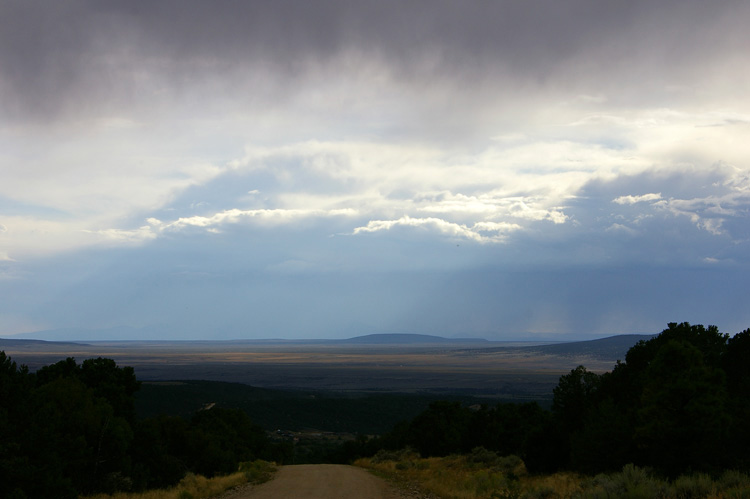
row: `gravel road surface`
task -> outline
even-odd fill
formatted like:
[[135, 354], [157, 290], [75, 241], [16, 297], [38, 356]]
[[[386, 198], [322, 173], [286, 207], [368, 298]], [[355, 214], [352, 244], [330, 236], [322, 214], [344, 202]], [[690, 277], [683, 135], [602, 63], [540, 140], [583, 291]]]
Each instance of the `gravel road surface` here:
[[422, 497], [412, 492], [401, 490], [360, 468], [343, 465], [292, 465], [280, 467], [272, 480], [261, 485], [241, 488], [221, 497], [221, 499], [415, 499]]

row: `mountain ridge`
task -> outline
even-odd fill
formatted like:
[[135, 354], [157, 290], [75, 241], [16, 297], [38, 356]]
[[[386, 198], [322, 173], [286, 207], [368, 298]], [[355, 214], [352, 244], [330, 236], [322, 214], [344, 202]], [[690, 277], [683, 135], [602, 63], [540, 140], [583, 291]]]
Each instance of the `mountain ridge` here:
[[172, 343], [205, 342], [228, 343], [249, 343], [346, 344], [444, 344], [470, 343], [495, 345], [499, 348], [512, 344], [521, 345], [525, 343], [542, 344], [564, 344], [589, 341], [595, 341], [618, 336], [627, 336], [631, 333], [603, 338], [587, 339], [555, 338], [550, 335], [539, 336], [532, 334], [525, 338], [518, 334], [513, 334], [511, 339], [490, 339], [479, 337], [449, 337], [437, 335], [414, 333], [375, 333], [342, 338], [311, 338], [307, 339], [293, 338], [250, 338], [232, 337], [225, 334], [215, 338], [167, 338], [160, 326], [154, 326], [138, 328], [125, 326], [104, 329], [84, 329], [74, 328], [54, 329], [14, 334], [0, 334], [0, 340], [29, 340], [76, 343], [86, 342], [133, 342], [140, 341]]
[[192, 345], [205, 347], [214, 346], [225, 349], [257, 346], [261, 348], [276, 345], [280, 346], [301, 347], [305, 345], [328, 347], [403, 347], [414, 346], [451, 348], [468, 353], [476, 350], [485, 353], [499, 352], [511, 349], [525, 352], [566, 357], [575, 356], [590, 356], [594, 358], [610, 358], [623, 359], [628, 350], [639, 341], [654, 338], [654, 334], [630, 334], [616, 335], [588, 340], [557, 342], [544, 342], [492, 341], [481, 338], [448, 338], [439, 336], [408, 333], [383, 333], [358, 336], [342, 339], [246, 339], [224, 340], [160, 340], [148, 339], [120, 340], [108, 339], [72, 341], [61, 341], [14, 337], [0, 337], [0, 349], [24, 349], [49, 348], [57, 349], [74, 345], [78, 347], [95, 348], [97, 344], [105, 344], [125, 346], [142, 343], [167, 348], [172, 344], [176, 348], [188, 348]]
[[340, 340], [334, 340], [339, 343], [354, 344], [403, 344], [426, 343], [472, 343], [476, 342], [489, 343], [489, 340], [482, 338], [448, 338], [440, 336], [411, 333], [378, 333], [358, 336]]

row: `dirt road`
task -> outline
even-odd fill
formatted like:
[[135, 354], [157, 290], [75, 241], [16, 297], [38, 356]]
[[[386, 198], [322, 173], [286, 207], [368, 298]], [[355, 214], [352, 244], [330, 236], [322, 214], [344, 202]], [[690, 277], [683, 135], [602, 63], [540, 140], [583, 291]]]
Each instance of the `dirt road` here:
[[280, 467], [272, 480], [261, 485], [240, 489], [230, 495], [222, 496], [222, 499], [405, 499], [418, 498], [419, 496], [400, 490], [377, 477], [360, 468], [343, 465], [294, 465]]

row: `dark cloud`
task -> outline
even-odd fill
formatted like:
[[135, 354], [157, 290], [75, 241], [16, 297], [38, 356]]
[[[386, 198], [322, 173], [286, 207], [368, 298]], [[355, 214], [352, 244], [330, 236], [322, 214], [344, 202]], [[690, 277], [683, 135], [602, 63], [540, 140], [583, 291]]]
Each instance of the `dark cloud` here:
[[[384, 64], [399, 80], [421, 84], [457, 78], [494, 80], [500, 75], [522, 80], [533, 86], [562, 87], [592, 78], [596, 80], [625, 77], [639, 88], [650, 80], [663, 85], [664, 72], [670, 68], [706, 66], [720, 53], [740, 53], [750, 48], [745, 30], [737, 29], [750, 8], [745, 2], [607, 2], [585, 1], [561, 2], [362, 2], [340, 1], [306, 2], [288, 1], [266, 2], [222, 1], [105, 2], [72, 0], [48, 3], [9, 0], [0, 7], [0, 89], [5, 113], [16, 117], [44, 119], [61, 113], [79, 115], [125, 109], [137, 103], [146, 106], [220, 75], [229, 76], [240, 86], [252, 85], [258, 72], [268, 75], [284, 90], [293, 89], [312, 68], [348, 72], [371, 63]], [[352, 57], [342, 62], [339, 58], [351, 52]]]

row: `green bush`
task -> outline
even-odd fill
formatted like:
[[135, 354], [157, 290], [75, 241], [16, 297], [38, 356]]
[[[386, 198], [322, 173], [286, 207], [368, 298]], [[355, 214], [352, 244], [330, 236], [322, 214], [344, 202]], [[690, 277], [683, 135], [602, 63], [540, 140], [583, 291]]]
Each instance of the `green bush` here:
[[410, 461], [400, 461], [396, 462], [395, 467], [397, 470], [402, 471], [406, 470], [412, 467], [412, 462]]
[[733, 470], [728, 470], [722, 474], [718, 481], [718, 487], [722, 490], [750, 490], [750, 476], [739, 471]]
[[668, 494], [668, 484], [651, 476], [647, 469], [627, 464], [620, 473], [600, 474], [594, 477], [582, 495], [586, 499], [622, 498], [637, 499], [648, 499], [664, 497]]
[[274, 464], [263, 460], [258, 459], [258, 460], [244, 462], [240, 463], [238, 471], [245, 473], [248, 482], [256, 484], [263, 483], [271, 479], [272, 475], [276, 470]]
[[702, 498], [708, 496], [714, 488], [714, 484], [712, 480], [708, 475], [702, 474], [688, 475], [679, 476], [672, 485], [672, 490], [675, 497], [679, 499], [691, 499]]

